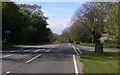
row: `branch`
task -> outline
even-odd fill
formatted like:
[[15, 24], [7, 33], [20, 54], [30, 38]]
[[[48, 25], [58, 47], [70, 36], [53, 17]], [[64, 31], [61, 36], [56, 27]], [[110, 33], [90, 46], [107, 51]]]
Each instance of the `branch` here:
[[84, 26], [88, 28], [88, 29], [92, 34], [92, 31], [82, 20], [80, 16], [78, 16], [79, 20], [83, 23]]

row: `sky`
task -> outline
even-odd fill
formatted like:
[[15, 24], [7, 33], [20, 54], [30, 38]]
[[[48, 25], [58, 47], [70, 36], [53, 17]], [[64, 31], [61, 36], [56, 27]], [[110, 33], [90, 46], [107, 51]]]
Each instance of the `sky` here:
[[49, 25], [46, 27], [49, 27], [52, 31], [54, 33], [59, 34], [63, 34], [61, 33], [65, 30], [64, 29], [71, 26], [71, 19], [73, 16], [75, 12], [78, 8], [82, 8], [82, 4], [86, 2], [117, 2], [120, 0], [11, 0], [13, 1], [20, 4], [22, 3], [23, 4], [36, 4], [42, 6], [42, 9], [41, 9], [44, 13], [45, 16], [49, 18], [47, 21]]
[[71, 19], [73, 16], [75, 12], [81, 5], [81, 3], [79, 2], [19, 2], [20, 5], [21, 3], [24, 4], [34, 4], [41, 5], [42, 6], [41, 10], [44, 12], [44, 16], [48, 17], [49, 19], [47, 21], [49, 25], [46, 27], [49, 27], [52, 31], [54, 33], [59, 34], [63, 34], [61, 33], [65, 30], [64, 29], [71, 26]]

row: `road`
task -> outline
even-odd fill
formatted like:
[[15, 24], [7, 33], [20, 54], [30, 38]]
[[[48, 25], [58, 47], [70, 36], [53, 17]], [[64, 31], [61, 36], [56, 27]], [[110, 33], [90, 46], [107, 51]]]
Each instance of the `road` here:
[[[95, 47], [91, 47], [83, 46], [75, 46], [76, 48], [77, 49], [81, 51], [81, 54], [90, 53], [94, 53], [95, 49]], [[118, 48], [103, 48], [103, 51], [106, 52], [120, 52], [120, 49]]]
[[3, 52], [2, 54], [2, 58], [1, 56], [0, 61], [2, 61], [2, 75], [22, 75], [24, 74], [33, 75], [33, 73], [37, 73], [34, 75], [38, 74], [36, 75], [52, 74], [52, 75], [56, 73], [59, 74], [57, 73], [65, 75], [67, 73], [69, 73], [69, 75], [78, 75], [78, 73], [82, 73], [82, 63], [80, 61], [78, 54], [76, 50], [78, 50], [75, 47], [70, 44], [66, 43], [62, 44], [55, 44], [40, 46], [39, 45], [35, 46], [27, 46], [27, 48], [22, 49], [14, 50], [7, 52]]

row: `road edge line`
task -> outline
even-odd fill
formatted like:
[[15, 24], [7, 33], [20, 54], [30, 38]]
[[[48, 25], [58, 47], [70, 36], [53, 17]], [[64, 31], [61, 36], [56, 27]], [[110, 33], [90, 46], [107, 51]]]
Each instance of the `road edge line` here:
[[78, 70], [77, 63], [75, 57], [75, 55], [73, 55], [74, 66], [76, 75], [78, 75]]

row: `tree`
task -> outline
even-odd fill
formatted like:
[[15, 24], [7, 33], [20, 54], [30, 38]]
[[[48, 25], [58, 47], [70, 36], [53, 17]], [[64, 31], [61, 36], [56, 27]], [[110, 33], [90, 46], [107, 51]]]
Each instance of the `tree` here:
[[[26, 17], [29, 21], [26, 27], [25, 28], [24, 30], [23, 28], [23, 35], [27, 36], [25, 37], [27, 40], [26, 41], [33, 43], [33, 42], [35, 43], [46, 42], [50, 42], [48, 41], [52, 40], [47, 38], [51, 35], [48, 34], [51, 34], [50, 29], [46, 28], [46, 27], [48, 24], [46, 20], [48, 19], [48, 18], [44, 16], [42, 11], [41, 10], [41, 6], [35, 5], [36, 4], [33, 5], [22, 4], [18, 5], [20, 8], [21, 9], [20, 12], [22, 12]], [[26, 28], [27, 28], [29, 32], [26, 32]], [[29, 35], [29, 38], [28, 36], [25, 35]], [[31, 40], [32, 39], [34, 40]]]
[[108, 16], [108, 22], [105, 26], [105, 32], [112, 37], [112, 38], [111, 42], [115, 44], [119, 44], [118, 43], [119, 39], [118, 41], [119, 36], [119, 32], [117, 31], [119, 31], [118, 26], [119, 25], [118, 22], [119, 22], [118, 19], [119, 14], [118, 13], [118, 3], [111, 3], [111, 8], [109, 12], [108, 13], [109, 18]]
[[104, 17], [108, 16], [106, 14], [106, 10], [104, 4], [105, 3], [85, 3], [87, 4], [83, 4], [83, 10], [80, 9], [76, 11], [76, 13], [74, 17], [76, 18], [74, 19], [77, 19], [79, 21], [91, 32], [93, 40], [92, 41], [92, 42], [97, 43], [101, 42], [99, 40], [101, 36], [101, 34], [102, 34], [104, 30], [102, 29], [104, 29], [105, 21], [106, 18]]
[[24, 26], [23, 27], [23, 22], [22, 15], [23, 17], [22, 13], [19, 12], [19, 7], [12, 2], [3, 2], [2, 5], [2, 37], [3, 41], [4, 39], [8, 39], [8, 38], [7, 38], [8, 34], [5, 33], [5, 31], [10, 31], [11, 33], [10, 32], [9, 37], [9, 41], [13, 43], [13, 44], [17, 44], [20, 43], [21, 40], [20, 39], [21, 36], [17, 34], [20, 34], [22, 29]]
[[50, 29], [47, 28], [48, 23], [47, 23], [46, 19], [47, 21], [48, 18], [44, 16], [42, 11], [41, 10], [41, 6], [35, 5], [31, 5], [25, 4], [17, 5], [12, 2], [3, 2], [2, 10], [4, 11], [2, 11], [3, 15], [2, 13], [3, 21], [2, 19], [3, 27], [2, 25], [3, 29], [2, 32], [3, 38], [2, 38], [3, 40], [7, 39], [8, 41], [8, 34], [4, 33], [7, 31], [8, 31], [12, 32], [9, 34], [9, 41], [13, 44], [36, 44], [44, 42], [50, 42], [48, 41], [52, 40], [47, 37], [51, 34], [52, 36]]

